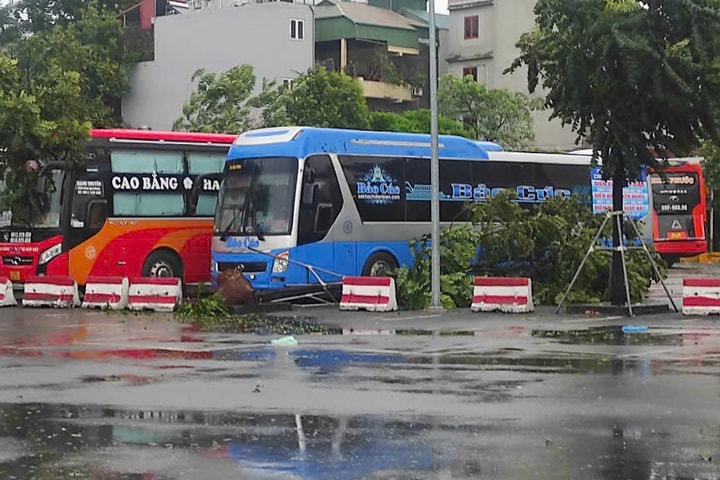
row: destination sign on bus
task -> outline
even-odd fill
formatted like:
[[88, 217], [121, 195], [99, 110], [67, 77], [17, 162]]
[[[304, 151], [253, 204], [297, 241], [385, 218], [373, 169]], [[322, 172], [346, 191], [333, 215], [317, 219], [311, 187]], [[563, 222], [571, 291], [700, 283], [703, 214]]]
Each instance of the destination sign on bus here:
[[[155, 173], [151, 174], [127, 175], [116, 175], [111, 178], [111, 185], [114, 190], [119, 191], [134, 191], [139, 192], [160, 191], [175, 192], [183, 188], [188, 191], [192, 189], [194, 185], [194, 180], [190, 177], [184, 177], [176, 175], [165, 175]], [[220, 190], [220, 180], [208, 179], [205, 179], [201, 182], [202, 190], [206, 192], [215, 192]]]

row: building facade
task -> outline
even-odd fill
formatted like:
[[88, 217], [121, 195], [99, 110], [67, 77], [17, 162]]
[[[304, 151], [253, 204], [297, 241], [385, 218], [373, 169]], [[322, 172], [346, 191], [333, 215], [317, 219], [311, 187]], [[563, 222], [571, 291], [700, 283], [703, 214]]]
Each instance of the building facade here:
[[190, 77], [200, 68], [219, 73], [238, 65], [247, 64], [252, 65], [257, 79], [256, 88], [259, 92], [264, 77], [280, 82], [289, 81], [308, 70], [314, 63], [314, 20], [311, 6], [284, 2], [240, 4], [236, 7], [210, 8], [180, 14], [154, 17], [152, 60], [137, 63], [131, 74], [131, 92], [122, 100], [122, 114], [125, 122], [132, 127], [147, 127], [157, 130], [170, 129], [175, 120], [182, 115], [182, 109], [195, 87]]
[[[502, 74], [519, 54], [516, 44], [522, 34], [531, 30], [535, 19], [533, 11], [535, 0], [449, 0], [448, 8], [450, 20], [446, 59], [449, 73], [459, 76], [471, 75], [480, 83], [491, 89], [506, 89], [527, 94], [527, 69], [523, 67], [511, 74]], [[574, 142], [575, 136], [568, 127], [563, 128], [557, 120], [549, 121], [551, 111], [543, 110], [534, 113], [535, 140], [533, 147], [539, 150], [567, 150], [579, 148]], [[544, 96], [543, 90], [537, 90], [533, 97]]]

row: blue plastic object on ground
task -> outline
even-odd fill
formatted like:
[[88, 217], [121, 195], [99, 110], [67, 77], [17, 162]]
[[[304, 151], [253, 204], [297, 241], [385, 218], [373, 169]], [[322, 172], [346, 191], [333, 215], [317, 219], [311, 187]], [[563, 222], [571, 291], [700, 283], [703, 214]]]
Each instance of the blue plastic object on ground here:
[[626, 325], [622, 327], [622, 332], [625, 333], [634, 333], [645, 332], [649, 329], [648, 328], [647, 326], [639, 325]]

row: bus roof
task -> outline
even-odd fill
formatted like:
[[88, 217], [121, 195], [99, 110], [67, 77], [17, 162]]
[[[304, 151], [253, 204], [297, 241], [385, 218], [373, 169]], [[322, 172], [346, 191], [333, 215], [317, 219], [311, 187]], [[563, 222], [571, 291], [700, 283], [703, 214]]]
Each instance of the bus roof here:
[[[577, 165], [591, 165], [591, 155], [585, 155], [573, 153], [564, 154], [560, 153], [517, 152], [495, 151], [490, 151], [489, 156], [490, 160], [511, 162], [530, 163], [556, 164]], [[598, 164], [602, 163], [598, 161]]]
[[[430, 135], [392, 132], [384, 132], [308, 127], [275, 127], [248, 131], [238, 136], [228, 154], [229, 159], [234, 159], [277, 156], [290, 156], [302, 158], [308, 155], [319, 153], [332, 153], [366, 155], [391, 155], [414, 157], [431, 157]], [[488, 158], [487, 149], [479, 142], [456, 136], [438, 135], [438, 153], [441, 158], [456, 159], [473, 159], [484, 160]]]
[[99, 138], [120, 141], [125, 140], [169, 142], [196, 143], [218, 143], [230, 145], [238, 136], [230, 134], [202, 133], [198, 133], [171, 131], [161, 131], [130, 129], [92, 129], [91, 134], [92, 138]]

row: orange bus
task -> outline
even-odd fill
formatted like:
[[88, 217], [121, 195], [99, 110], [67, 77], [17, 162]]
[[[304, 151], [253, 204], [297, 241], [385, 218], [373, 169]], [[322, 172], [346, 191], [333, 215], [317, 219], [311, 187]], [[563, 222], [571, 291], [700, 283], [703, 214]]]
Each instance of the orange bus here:
[[[92, 130], [87, 147], [87, 160], [77, 167], [53, 162], [43, 164], [41, 176], [54, 184], [45, 195], [42, 212], [29, 212], [22, 223], [13, 221], [12, 211], [0, 212], [0, 276], [6, 276], [15, 284], [22, 284], [29, 275], [68, 275], [82, 287], [89, 276], [139, 276], [180, 277], [186, 285], [209, 282], [211, 234], [219, 181], [213, 178], [223, 169], [228, 149], [236, 135], [118, 129]], [[0, 198], [5, 187], [0, 176]], [[195, 182], [202, 175], [197, 187]]]

